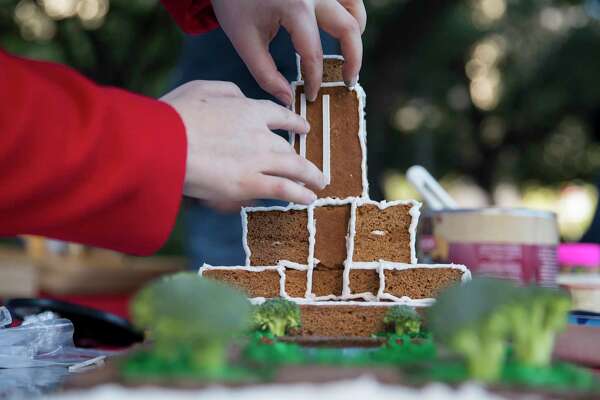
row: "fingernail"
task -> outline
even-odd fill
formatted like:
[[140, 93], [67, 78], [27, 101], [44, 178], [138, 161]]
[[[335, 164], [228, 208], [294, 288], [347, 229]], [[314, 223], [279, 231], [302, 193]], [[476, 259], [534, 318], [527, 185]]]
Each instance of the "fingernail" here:
[[322, 176], [321, 181], [320, 189], [322, 190], [323, 189], [327, 186], [327, 182], [325, 176]]
[[315, 193], [311, 192], [312, 193], [308, 196], [307, 197], [307, 204], [309, 204], [317, 200], [317, 197]]
[[313, 102], [316, 100], [318, 93], [318, 91], [316, 91], [316, 92], [312, 90], [312, 86], [307, 83], [306, 82], [305, 91], [306, 96], [307, 94], [307, 99], [309, 102]]
[[310, 132], [310, 127], [311, 129], [310, 123], [306, 120], [305, 119], [306, 127], [306, 131], [307, 133]]
[[350, 89], [352, 89], [356, 86], [357, 82], [357, 78], [356, 77], [351, 80], [345, 80], [344, 82], [346, 86]]

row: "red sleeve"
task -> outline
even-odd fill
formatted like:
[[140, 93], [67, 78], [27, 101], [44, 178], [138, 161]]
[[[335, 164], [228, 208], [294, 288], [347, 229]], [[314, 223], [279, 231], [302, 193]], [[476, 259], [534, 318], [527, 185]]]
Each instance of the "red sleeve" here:
[[66, 67], [60, 65], [26, 60], [11, 56], [0, 51], [0, 236], [31, 234], [71, 241], [142, 255], [156, 251], [166, 239], [173, 225], [181, 198], [187, 150], [185, 128], [177, 113], [167, 104], [117, 89], [97, 86]]
[[218, 23], [211, 4], [210, 0], [161, 0], [164, 6], [172, 16], [183, 31], [189, 34], [200, 34], [214, 29], [218, 27]]

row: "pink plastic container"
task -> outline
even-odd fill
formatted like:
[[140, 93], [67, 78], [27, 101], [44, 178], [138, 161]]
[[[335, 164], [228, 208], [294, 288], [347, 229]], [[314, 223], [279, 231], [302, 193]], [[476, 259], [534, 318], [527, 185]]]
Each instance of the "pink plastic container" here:
[[561, 268], [567, 268], [598, 269], [600, 266], [600, 245], [589, 243], [565, 243], [559, 245], [558, 254], [558, 260]]

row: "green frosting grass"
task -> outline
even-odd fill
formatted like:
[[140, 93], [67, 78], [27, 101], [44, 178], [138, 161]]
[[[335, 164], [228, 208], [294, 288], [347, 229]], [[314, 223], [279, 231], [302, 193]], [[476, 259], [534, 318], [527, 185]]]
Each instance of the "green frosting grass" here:
[[[436, 346], [429, 332], [416, 335], [387, 335], [385, 344], [377, 348], [306, 348], [294, 343], [282, 342], [272, 335], [261, 332], [254, 332], [248, 336], [241, 348], [241, 359], [235, 366], [227, 365], [218, 371], [209, 372], [195, 367], [190, 357], [191, 349], [183, 346], [167, 358], [153, 349], [138, 351], [127, 358], [121, 365], [121, 373], [126, 379], [189, 380], [205, 382], [239, 383], [269, 381], [279, 367], [287, 365], [326, 365], [344, 367], [375, 367], [380, 366], [399, 367], [408, 381], [417, 384], [436, 381], [454, 384], [468, 380], [468, 373], [464, 362], [460, 359], [438, 357]], [[524, 366], [516, 362], [509, 353], [508, 361], [504, 365], [499, 386], [511, 388], [526, 388], [555, 391], [576, 391], [585, 392], [600, 391], [600, 385], [592, 372], [566, 363], [554, 363], [549, 367], [537, 368]]]
[[[525, 366], [513, 360], [508, 360], [503, 367], [501, 378], [497, 385], [502, 387], [525, 388], [554, 391], [575, 392], [600, 392], [600, 384], [594, 374], [587, 370], [567, 363], [557, 362], [548, 367], [531, 367]], [[469, 379], [468, 373], [465, 363], [458, 359], [441, 359], [434, 362], [413, 367], [405, 370], [408, 378], [418, 383], [437, 381], [453, 384], [463, 382]]]
[[183, 346], [167, 358], [162, 355], [157, 353], [154, 349], [137, 351], [125, 359], [120, 365], [120, 373], [127, 379], [135, 380], [154, 379], [169, 381], [178, 380], [191, 380], [199, 382], [215, 382], [232, 383], [253, 382], [262, 380], [262, 378], [257, 372], [243, 366], [238, 366], [226, 365], [221, 369], [214, 371], [205, 370], [194, 366], [191, 357], [191, 350]]
[[324, 365], [349, 366], [404, 365], [435, 359], [436, 351], [432, 338], [429, 334], [425, 334], [410, 336], [406, 335], [400, 336], [390, 335], [385, 345], [375, 349], [354, 348], [350, 349], [328, 348], [305, 348], [293, 343], [278, 342], [273, 336], [259, 332], [251, 335], [250, 340], [243, 353], [245, 359], [250, 362], [267, 368], [283, 365], [317, 364]]

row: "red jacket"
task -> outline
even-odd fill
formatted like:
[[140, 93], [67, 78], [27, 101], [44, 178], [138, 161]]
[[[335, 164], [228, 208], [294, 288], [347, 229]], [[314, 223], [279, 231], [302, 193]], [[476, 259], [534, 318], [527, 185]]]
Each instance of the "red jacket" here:
[[[162, 245], [171, 231], [179, 206], [185, 172], [187, 145], [184, 127], [177, 113], [167, 104], [117, 89], [95, 85], [66, 66], [22, 59], [0, 51], [0, 236], [32, 234], [103, 247], [140, 255], [153, 253]], [[214, 28], [217, 24], [208, 0], [163, 0], [164, 5], [187, 33], [199, 33]]]

